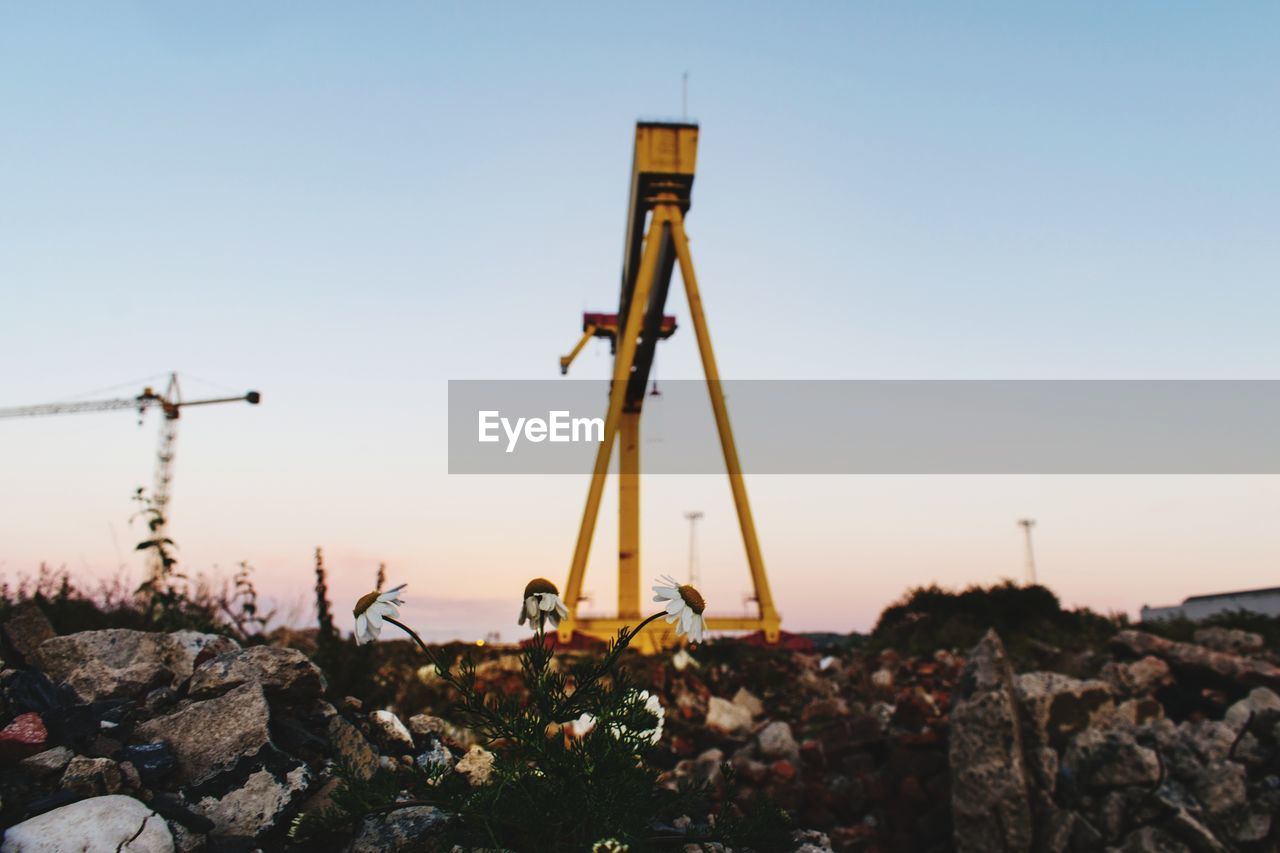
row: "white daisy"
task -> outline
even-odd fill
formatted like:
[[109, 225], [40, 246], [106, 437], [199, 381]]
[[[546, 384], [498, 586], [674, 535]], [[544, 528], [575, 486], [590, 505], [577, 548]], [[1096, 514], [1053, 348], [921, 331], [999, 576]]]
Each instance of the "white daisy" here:
[[[639, 734], [640, 739], [646, 740], [652, 745], [656, 745], [661, 738], [664, 726], [665, 710], [656, 694], [651, 694], [647, 689], [636, 694], [632, 693], [638, 702], [643, 702], [644, 710], [653, 715], [657, 721], [652, 728], [643, 730]], [[629, 732], [628, 728], [618, 722], [610, 726], [610, 732], [617, 739], [624, 739]]]
[[587, 736], [594, 728], [596, 724], [596, 719], [590, 714], [585, 712], [577, 719], [563, 724], [562, 728], [569, 738], [580, 739]]
[[519, 616], [518, 624], [522, 625], [527, 621], [535, 623], [540, 630], [545, 621], [550, 621], [553, 628], [558, 626], [560, 620], [566, 618], [568, 614], [567, 608], [559, 596], [557, 587], [546, 578], [535, 578], [526, 586]]
[[695, 588], [688, 584], [682, 585], [666, 574], [661, 579], [661, 583], [654, 585], [653, 589], [655, 593], [654, 602], [666, 602], [666, 621], [670, 624], [677, 624], [677, 635], [687, 635], [692, 642], [701, 642], [705, 634], [705, 620], [703, 615], [706, 604], [702, 596]]
[[375, 591], [367, 594], [359, 600], [353, 610], [355, 617], [355, 635], [358, 645], [378, 640], [384, 617], [395, 618], [399, 616], [398, 606], [404, 603], [398, 595], [408, 584], [402, 584], [384, 592]]

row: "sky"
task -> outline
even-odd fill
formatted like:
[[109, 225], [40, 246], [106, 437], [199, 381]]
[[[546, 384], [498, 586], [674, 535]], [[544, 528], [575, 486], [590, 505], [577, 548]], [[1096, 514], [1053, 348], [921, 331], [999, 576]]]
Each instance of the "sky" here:
[[[310, 619], [313, 548], [324, 547], [338, 613], [370, 587], [379, 561], [409, 587], [407, 615], [432, 636], [514, 635], [519, 590], [534, 575], [565, 579], [587, 485], [586, 476], [449, 476], [445, 434], [448, 379], [550, 379], [580, 330], [580, 312], [615, 307], [635, 119], [681, 115], [681, 74], [689, 73], [688, 114], [702, 125], [689, 231], [719, 365], [726, 378], [1276, 378], [1280, 212], [1279, 7], [1262, 3], [696, 3], [659, 17], [640, 7], [563, 4], [0, 3], [0, 14], [0, 406], [131, 395], [176, 369], [188, 397], [261, 390], [264, 403], [193, 409], [180, 423], [170, 528], [186, 570], [225, 577], [244, 560], [283, 618]], [[1069, 604], [1126, 612], [1200, 593], [1276, 585], [1280, 480], [1274, 477], [757, 477], [747, 480], [774, 595], [789, 630], [867, 630], [884, 606], [915, 584], [968, 585], [1024, 576], [1020, 517], [1034, 517], [1039, 577]], [[45, 561], [87, 580], [141, 574], [131, 492], [151, 480], [157, 420], [113, 413], [0, 421], [0, 575], [12, 583]], [[686, 509], [701, 509], [700, 570], [712, 613], [741, 614], [749, 582], [725, 479], [666, 476], [645, 480], [643, 576], [686, 573]], [[593, 607], [606, 608], [614, 596], [610, 488], [585, 582]], [[687, 326], [659, 348], [658, 379], [699, 376], [696, 346]], [[608, 345], [593, 342], [573, 369], [580, 379], [609, 375]], [[685, 320], [683, 294], [674, 288], [670, 311]]]

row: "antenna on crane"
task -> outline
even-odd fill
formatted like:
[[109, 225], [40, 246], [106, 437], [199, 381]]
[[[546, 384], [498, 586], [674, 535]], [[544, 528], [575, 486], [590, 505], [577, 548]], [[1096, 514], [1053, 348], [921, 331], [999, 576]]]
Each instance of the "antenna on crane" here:
[[[249, 391], [239, 396], [192, 400], [182, 400], [177, 373], [171, 373], [164, 394], [158, 394], [148, 386], [136, 397], [105, 400], [46, 404], [0, 409], [0, 419], [6, 418], [107, 411], [127, 409], [136, 410], [140, 420], [149, 408], [159, 407], [163, 414], [159, 438], [152, 500], [157, 522], [152, 531], [152, 539], [163, 540], [168, 519], [167, 508], [170, 498], [178, 420], [182, 409], [193, 406], [244, 401], [254, 406], [261, 402], [261, 394], [257, 391]], [[163, 557], [157, 548], [152, 555], [148, 571], [151, 580], [158, 579], [164, 572]]]
[[1025, 518], [1017, 522], [1024, 530], [1025, 538], [1027, 581], [1029, 585], [1037, 585], [1036, 567], [1032, 539], [1032, 528], [1036, 523], [1035, 519]]
[[682, 73], [682, 119], [688, 120], [688, 105], [687, 101], [689, 72], [687, 70]]

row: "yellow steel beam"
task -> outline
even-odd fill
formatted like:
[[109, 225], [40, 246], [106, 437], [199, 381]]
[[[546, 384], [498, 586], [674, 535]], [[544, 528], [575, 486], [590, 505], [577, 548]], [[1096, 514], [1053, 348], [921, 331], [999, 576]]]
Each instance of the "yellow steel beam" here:
[[588, 324], [585, 328], [584, 333], [579, 341], [567, 355], [561, 356], [559, 360], [562, 375], [567, 374], [569, 367], [597, 330], [597, 326], [593, 324]]
[[780, 629], [780, 620], [772, 598], [724, 397], [683, 221], [681, 212], [673, 207], [670, 213], [673, 243], [675, 247], [714, 414], [760, 612], [760, 622], [756, 625], [764, 630], [768, 642], [777, 642]]
[[655, 207], [647, 233], [634, 293], [618, 340], [603, 439], [599, 445], [569, 576], [565, 589], [565, 602], [570, 612], [568, 619], [562, 621], [559, 628], [560, 639], [567, 642], [571, 639], [577, 607], [581, 598], [582, 583], [613, 447], [619, 426], [627, 384], [634, 358], [644, 313], [655, 274], [663, 229], [670, 227], [672, 205], [665, 204]]
[[619, 437], [619, 535], [618, 552], [619, 566], [618, 589], [618, 617], [625, 619], [637, 619], [641, 616], [640, 529], [640, 411], [626, 411], [621, 414]]

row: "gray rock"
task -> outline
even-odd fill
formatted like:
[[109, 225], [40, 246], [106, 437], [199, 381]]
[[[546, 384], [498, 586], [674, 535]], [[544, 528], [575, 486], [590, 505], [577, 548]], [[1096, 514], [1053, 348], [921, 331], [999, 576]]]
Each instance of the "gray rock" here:
[[3, 631], [11, 646], [27, 661], [32, 661], [37, 650], [44, 642], [56, 636], [56, 632], [40, 607], [34, 601], [29, 601], [16, 607], [12, 616], [3, 623]]
[[242, 757], [256, 753], [270, 742], [268, 727], [269, 709], [261, 688], [256, 685], [243, 685], [220, 697], [197, 702], [172, 714], [147, 721], [136, 728], [137, 740], [144, 742], [163, 740], [169, 744], [177, 758], [179, 779], [186, 784], [198, 783], [236, 764]]
[[1111, 712], [1114, 706], [1108, 685], [1098, 680], [1083, 681], [1053, 672], [1033, 672], [1016, 676], [1015, 691], [1026, 722], [1026, 733], [1032, 746], [1060, 748], [1073, 734], [1088, 727], [1096, 720]]
[[191, 809], [213, 822], [212, 836], [240, 836], [255, 837], [272, 830], [304, 799], [312, 777], [306, 764], [281, 756], [277, 761], [269, 760], [249, 773], [243, 782], [237, 781], [227, 792], [217, 796], [189, 797]]
[[1107, 790], [1122, 786], [1153, 786], [1161, 779], [1160, 761], [1155, 751], [1139, 744], [1131, 733], [1121, 730], [1108, 730], [1088, 729], [1075, 736], [1062, 757], [1062, 774], [1078, 788]]
[[1247, 697], [1233, 704], [1224, 715], [1223, 722], [1235, 732], [1242, 732], [1252, 718], [1256, 721], [1264, 717], [1280, 720], [1280, 697], [1270, 689], [1260, 687], [1253, 689]]
[[760, 753], [768, 760], [786, 759], [798, 766], [800, 762], [800, 748], [792, 733], [791, 728], [788, 723], [781, 721], [775, 721], [766, 725], [757, 735]]
[[752, 713], [742, 706], [733, 703], [720, 697], [711, 696], [709, 700], [706, 716], [706, 727], [728, 734], [741, 733], [751, 728], [753, 721]]
[[432, 734], [437, 735], [448, 744], [465, 750], [477, 742], [476, 736], [472, 731], [455, 725], [439, 717], [426, 714], [418, 714], [409, 718], [407, 725], [412, 735], [416, 738], [425, 738]]
[[75, 756], [72, 750], [64, 746], [60, 746], [36, 754], [23, 759], [18, 764], [37, 778], [48, 778], [54, 776], [60, 776]]
[[5, 831], [2, 853], [70, 853], [74, 851], [128, 851], [132, 853], [172, 853], [175, 845], [165, 820], [139, 801], [128, 796], [112, 795], [82, 800], [50, 811], [16, 825]]
[[279, 701], [291, 704], [301, 704], [317, 700], [328, 686], [320, 669], [303, 653], [295, 649], [266, 646], [256, 646], [220, 655], [202, 664], [192, 675], [188, 689], [190, 697], [198, 699], [217, 696], [246, 683], [259, 683], [269, 701]]
[[444, 842], [444, 832], [449, 819], [448, 814], [432, 806], [412, 806], [394, 810], [385, 814], [366, 817], [362, 822], [351, 848], [351, 853], [442, 853], [452, 848]]
[[1100, 673], [1100, 678], [1107, 683], [1117, 695], [1127, 697], [1139, 697], [1149, 695], [1159, 688], [1173, 682], [1169, 665], [1159, 658], [1148, 655], [1136, 661], [1130, 662], [1112, 662], [1104, 665]]
[[235, 647], [234, 642], [222, 636], [191, 631], [180, 631], [167, 634], [119, 629], [107, 629], [51, 638], [42, 643], [34, 654], [36, 664], [55, 682], [66, 682], [86, 702], [116, 698], [140, 698], [156, 687], [175, 686], [191, 676], [196, 656], [206, 647]]
[[63, 774], [61, 781], [61, 787], [85, 797], [96, 797], [120, 792], [122, 785], [122, 776], [119, 766], [109, 758], [92, 758], [77, 756], [70, 761]]
[[949, 754], [955, 844], [959, 853], [986, 853], [990, 851], [1029, 851], [1033, 834], [1027, 774], [1023, 759], [1022, 740], [1012, 672], [999, 636], [991, 630], [974, 649], [955, 693], [956, 703], [952, 712]]
[[368, 718], [370, 730], [374, 741], [386, 751], [397, 755], [411, 753], [414, 748], [413, 736], [404, 724], [393, 712], [386, 710], [377, 710], [370, 713]]
[[432, 774], [438, 774], [452, 770], [456, 762], [454, 756], [443, 742], [436, 740], [429, 749], [416, 756], [415, 763], [423, 771]]
[[345, 761], [351, 765], [359, 779], [367, 781], [373, 777], [379, 767], [379, 755], [360, 731], [343, 717], [335, 716], [329, 720], [327, 733], [330, 746], [335, 756], [341, 761]]
[[1192, 642], [1216, 651], [1239, 655], [1249, 655], [1261, 651], [1265, 645], [1263, 637], [1259, 634], [1238, 629], [1231, 629], [1220, 627], [1209, 627], [1195, 630]]
[[473, 745], [455, 766], [454, 771], [465, 776], [473, 787], [478, 787], [489, 783], [492, 774], [495, 758], [494, 754], [479, 745]]
[[1213, 819], [1221, 821], [1243, 812], [1247, 797], [1247, 776], [1245, 767], [1232, 761], [1217, 761], [1204, 767], [1192, 783], [1194, 795]]
[[1139, 657], [1152, 655], [1167, 661], [1173, 670], [1180, 675], [1223, 683], [1251, 686], [1265, 686], [1280, 690], [1280, 668], [1268, 662], [1212, 650], [1195, 644], [1179, 642], [1134, 630], [1125, 630], [1118, 633], [1108, 642], [1115, 648]]

